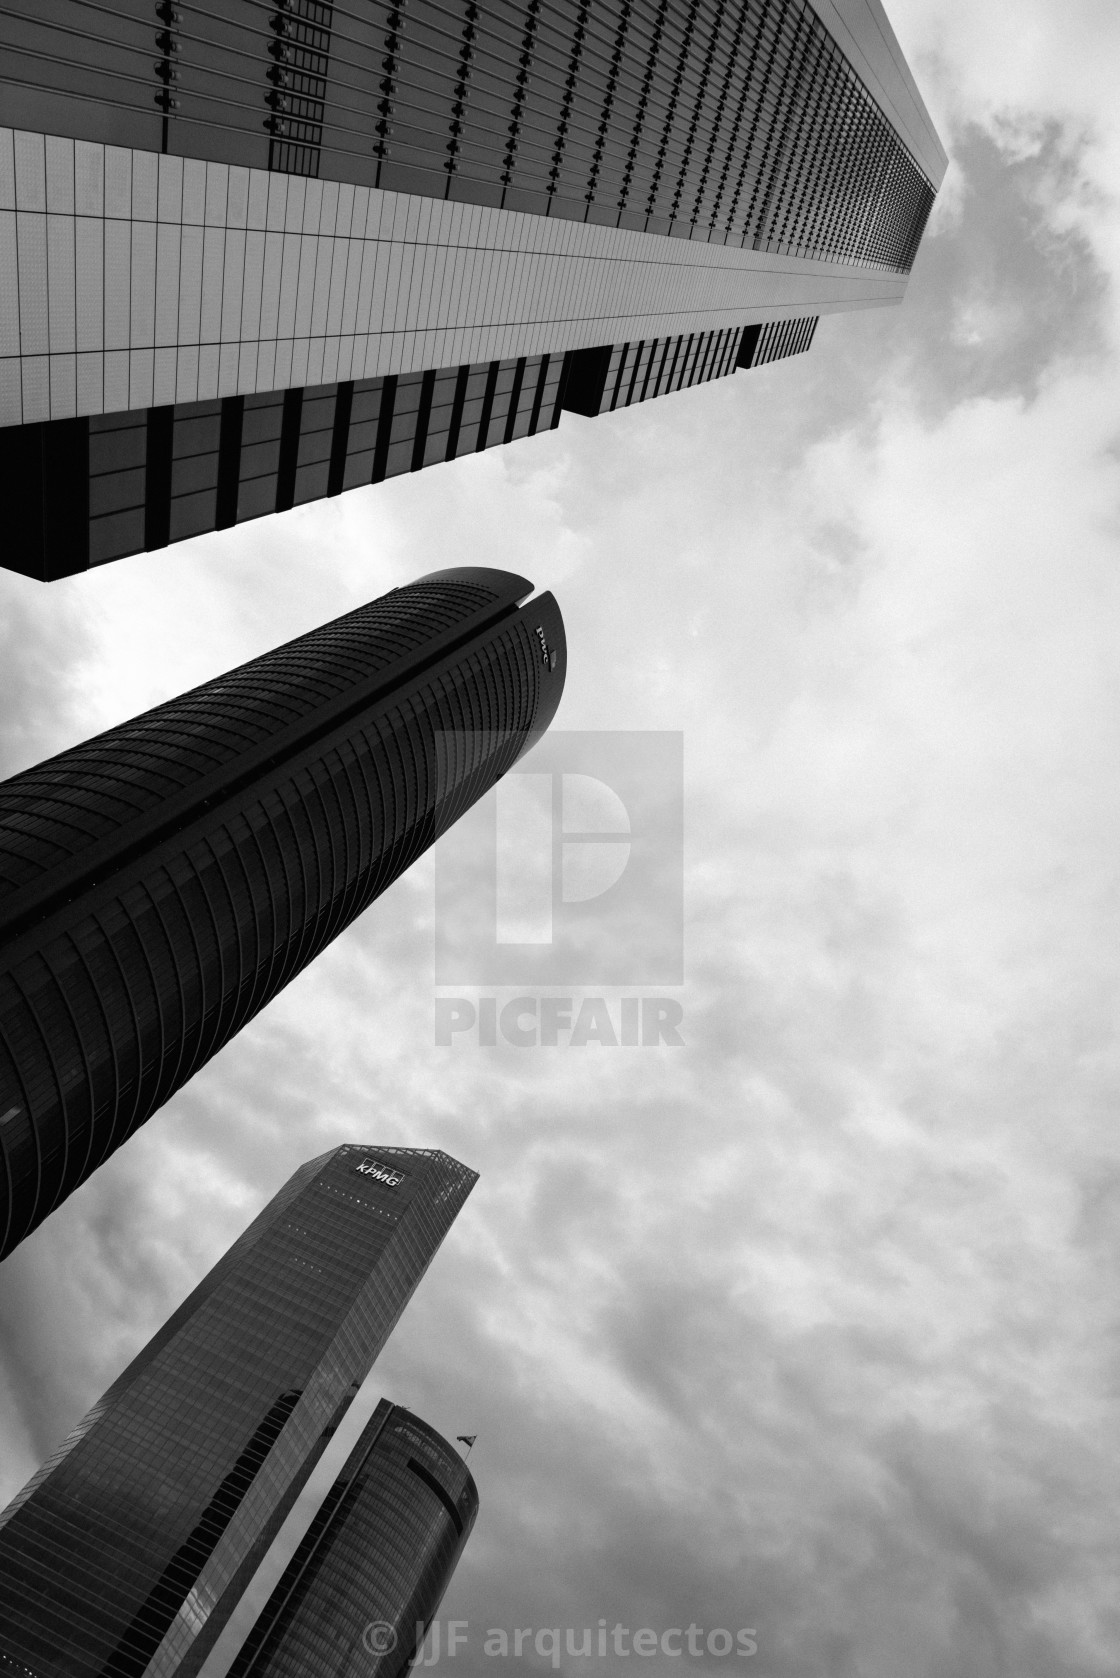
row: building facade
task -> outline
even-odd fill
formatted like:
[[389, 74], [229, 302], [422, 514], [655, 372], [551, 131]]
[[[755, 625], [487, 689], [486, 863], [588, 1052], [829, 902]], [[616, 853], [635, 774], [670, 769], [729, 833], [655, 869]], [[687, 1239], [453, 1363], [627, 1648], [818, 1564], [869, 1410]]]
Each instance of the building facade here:
[[402, 1407], [382, 1399], [229, 1670], [229, 1678], [398, 1678], [409, 1669], [459, 1560], [479, 1509], [475, 1482], [459, 1453], [431, 1427]]
[[0, 1257], [20, 1241], [504, 773], [548, 726], [564, 686], [565, 644], [559, 608], [548, 593], [520, 606], [533, 585], [511, 573], [465, 568], [423, 578], [0, 785]]
[[478, 1177], [441, 1151], [345, 1145], [301, 1167], [0, 1516], [0, 1678], [181, 1678], [196, 1674]]
[[644, 399], [752, 365], [748, 335], [776, 325], [774, 356], [804, 346], [820, 314], [898, 303], [947, 160], [878, 0], [372, 0], [358, 8], [316, 0], [41, 1], [36, 7], [0, 3], [0, 413], [8, 566], [46, 579], [518, 438], [559, 423], [572, 356], [587, 350], [640, 362]]

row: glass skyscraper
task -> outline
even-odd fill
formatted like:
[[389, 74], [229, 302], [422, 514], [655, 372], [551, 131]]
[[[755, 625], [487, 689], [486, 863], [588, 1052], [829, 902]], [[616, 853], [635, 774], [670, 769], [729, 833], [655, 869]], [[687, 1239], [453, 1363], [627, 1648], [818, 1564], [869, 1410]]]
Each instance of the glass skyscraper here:
[[396, 1678], [408, 1670], [456, 1567], [479, 1509], [474, 1479], [456, 1450], [431, 1427], [402, 1407], [382, 1399], [228, 1672], [228, 1678], [341, 1678], [360, 1671], [362, 1678]]
[[196, 1674], [478, 1177], [443, 1152], [348, 1144], [302, 1166], [0, 1516], [0, 1678], [182, 1678]]
[[465, 567], [422, 579], [0, 784], [0, 1256], [6, 1254], [515, 763], [551, 722], [565, 681], [565, 640], [559, 608], [549, 593], [521, 606], [533, 585], [510, 573]]
[[548, 429], [565, 409], [595, 415], [807, 348], [820, 314], [899, 302], [947, 159], [878, 0], [365, 0], [360, 7], [310, 0], [41, 0], [35, 5], [0, 2], [0, 486], [9, 527], [2, 563], [44, 580]]

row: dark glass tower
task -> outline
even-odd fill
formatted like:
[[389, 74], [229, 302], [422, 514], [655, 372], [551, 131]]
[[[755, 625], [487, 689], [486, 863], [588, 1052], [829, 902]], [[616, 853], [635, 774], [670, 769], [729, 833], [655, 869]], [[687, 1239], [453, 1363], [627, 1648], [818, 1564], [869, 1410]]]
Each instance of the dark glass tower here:
[[340, 1678], [360, 1671], [364, 1678], [397, 1678], [407, 1670], [446, 1590], [476, 1518], [479, 1500], [473, 1478], [459, 1454], [435, 1430], [403, 1408], [382, 1399], [228, 1672], [228, 1678]]
[[302, 1166], [0, 1516], [0, 1678], [183, 1678], [196, 1674], [478, 1177], [443, 1152], [346, 1145]]
[[[899, 302], [947, 160], [879, 0], [367, 0], [359, 7], [314, 0], [41, 1], [0, 8], [0, 259], [0, 424], [13, 430], [0, 454], [0, 491], [11, 532], [2, 563], [45, 580], [556, 426], [565, 407], [596, 414], [752, 366], [743, 331], [780, 328], [767, 360], [803, 349], [819, 314]], [[571, 357], [589, 350], [638, 368], [592, 410], [585, 390], [567, 400]]]
[[423, 578], [0, 785], [0, 1256], [21, 1240], [504, 773], [549, 725], [564, 686], [565, 644], [559, 608], [548, 593], [519, 608], [532, 585], [511, 573], [466, 568]]

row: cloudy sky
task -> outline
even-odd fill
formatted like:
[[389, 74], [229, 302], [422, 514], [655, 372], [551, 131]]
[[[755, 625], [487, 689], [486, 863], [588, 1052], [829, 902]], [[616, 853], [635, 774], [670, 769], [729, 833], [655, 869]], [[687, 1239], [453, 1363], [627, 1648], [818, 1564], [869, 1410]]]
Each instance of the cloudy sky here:
[[[313, 1485], [319, 1495], [381, 1392], [411, 1406], [450, 1435], [471, 1431], [483, 1512], [442, 1612], [471, 1624], [456, 1670], [475, 1678], [514, 1666], [483, 1654], [486, 1628], [754, 1628], [753, 1658], [648, 1659], [651, 1676], [698, 1666], [787, 1678], [1087, 1678], [1120, 1668], [1117, 1271], [1120, 1248], [1117, 986], [1120, 933], [1120, 386], [1117, 379], [1120, 133], [1115, 96], [1120, 14], [1112, 0], [892, 0], [891, 15], [953, 161], [903, 309], [825, 319], [809, 356], [452, 465], [45, 588], [0, 572], [3, 773], [25, 766], [427, 570], [452, 562], [510, 565], [558, 594], [572, 650], [559, 728], [684, 731], [686, 952], [683, 1048], [435, 1046], [434, 867], [426, 858], [4, 1264], [0, 1277], [0, 1497], [7, 1499], [301, 1161], [345, 1139], [443, 1146], [483, 1176]], [[284, 1557], [281, 1546], [234, 1625], [242, 1633]], [[220, 1678], [238, 1640], [231, 1627], [205, 1674]], [[617, 1659], [563, 1662], [570, 1675], [621, 1667]], [[315, 1505], [309, 1494], [285, 1534], [289, 1549]]]

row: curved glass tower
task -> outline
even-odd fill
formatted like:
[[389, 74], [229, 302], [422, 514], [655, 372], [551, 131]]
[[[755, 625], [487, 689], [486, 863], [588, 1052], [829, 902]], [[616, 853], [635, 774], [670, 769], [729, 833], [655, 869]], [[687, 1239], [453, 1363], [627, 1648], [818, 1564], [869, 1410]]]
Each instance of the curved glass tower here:
[[[301, 1167], [0, 1516], [0, 1678], [187, 1678], [199, 1669], [477, 1179], [477, 1174], [440, 1151], [346, 1145]], [[436, 1499], [435, 1526], [450, 1520]], [[411, 1452], [428, 1465], [423, 1438]], [[420, 1486], [431, 1524], [432, 1493]]]
[[522, 606], [533, 585], [510, 573], [466, 568], [427, 576], [0, 785], [0, 1257], [20, 1241], [504, 773], [547, 727], [559, 701], [565, 677], [565, 639], [559, 608], [548, 593]]
[[458, 1452], [431, 1427], [402, 1407], [382, 1399], [228, 1672], [228, 1678], [337, 1678], [360, 1671], [364, 1678], [396, 1678], [408, 1669], [443, 1596], [469, 1536], [479, 1507], [474, 1480]]

